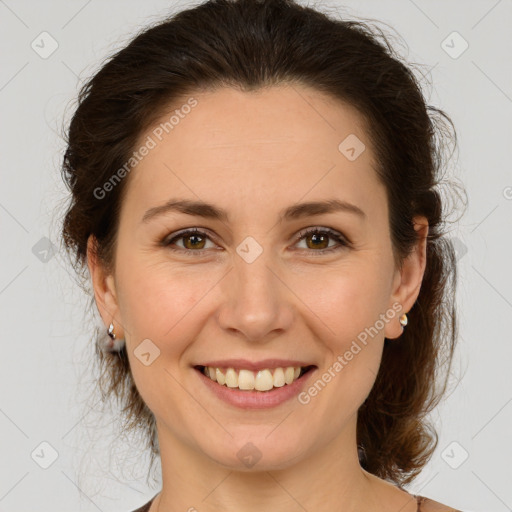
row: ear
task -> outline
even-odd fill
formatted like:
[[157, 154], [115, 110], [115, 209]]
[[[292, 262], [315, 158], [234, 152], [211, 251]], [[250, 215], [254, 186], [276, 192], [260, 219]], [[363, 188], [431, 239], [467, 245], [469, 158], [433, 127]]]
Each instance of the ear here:
[[418, 241], [410, 254], [405, 258], [402, 268], [396, 270], [393, 282], [392, 294], [390, 300], [389, 309], [395, 309], [391, 306], [397, 302], [401, 305], [401, 309], [397, 314], [397, 319], [392, 322], [387, 323], [385, 329], [385, 337], [391, 339], [397, 338], [402, 334], [403, 329], [398, 320], [403, 314], [408, 312], [413, 306], [419, 294], [426, 266], [426, 257], [427, 237], [429, 229], [428, 220], [423, 216], [418, 216], [413, 219], [414, 224], [414, 228], [418, 236]]
[[115, 327], [115, 333], [117, 338], [123, 338], [122, 326], [118, 319], [119, 313], [114, 276], [107, 273], [104, 267], [97, 257], [97, 242], [94, 236], [90, 235], [87, 242], [87, 262], [93, 285], [96, 305], [106, 328], [113, 322]]

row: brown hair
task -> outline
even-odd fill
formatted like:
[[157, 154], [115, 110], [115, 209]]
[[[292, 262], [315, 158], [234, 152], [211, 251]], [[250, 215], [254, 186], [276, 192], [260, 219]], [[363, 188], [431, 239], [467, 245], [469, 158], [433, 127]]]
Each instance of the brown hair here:
[[[80, 90], [78, 104], [70, 123], [62, 175], [72, 195], [62, 226], [63, 239], [77, 274], [87, 281], [86, 254], [88, 236], [94, 234], [98, 259], [112, 272], [120, 207], [129, 176], [114, 187], [102, 201], [93, 193], [130, 159], [139, 136], [179, 97], [198, 91], [230, 86], [247, 92], [278, 84], [304, 84], [354, 106], [363, 115], [378, 164], [377, 175], [387, 189], [391, 238], [397, 267], [417, 242], [412, 220], [418, 214], [428, 218], [427, 265], [418, 299], [408, 314], [409, 324], [399, 339], [385, 342], [382, 363], [374, 385], [358, 414], [357, 437], [362, 468], [399, 486], [411, 482], [431, 456], [437, 444], [437, 434], [425, 418], [445, 392], [457, 335], [455, 301], [456, 275], [456, 252], [443, 230], [446, 218], [439, 188], [448, 140], [456, 148], [456, 135], [450, 118], [441, 110], [427, 105], [411, 67], [403, 63], [381, 30], [361, 21], [339, 20], [289, 0], [211, 0], [171, 16], [140, 32], [127, 46], [116, 52]], [[144, 433], [154, 459], [159, 452], [154, 417], [140, 396], [133, 381], [125, 349], [115, 355], [96, 349], [101, 375], [98, 383], [103, 395], [121, 399], [127, 427]], [[104, 326], [96, 331], [96, 342], [106, 335]]]

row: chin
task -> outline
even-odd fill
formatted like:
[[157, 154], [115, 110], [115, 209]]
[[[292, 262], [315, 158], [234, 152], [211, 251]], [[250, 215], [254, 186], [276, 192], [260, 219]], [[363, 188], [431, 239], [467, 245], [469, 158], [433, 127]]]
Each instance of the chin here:
[[297, 463], [302, 455], [296, 447], [304, 445], [304, 441], [297, 441], [283, 429], [278, 435], [277, 431], [271, 432], [275, 425], [270, 429], [262, 429], [258, 426], [254, 426], [254, 433], [250, 434], [246, 428], [243, 436], [225, 436], [224, 443], [212, 441], [205, 446], [199, 447], [207, 456], [218, 464], [229, 470], [252, 472], [279, 470], [285, 469]]

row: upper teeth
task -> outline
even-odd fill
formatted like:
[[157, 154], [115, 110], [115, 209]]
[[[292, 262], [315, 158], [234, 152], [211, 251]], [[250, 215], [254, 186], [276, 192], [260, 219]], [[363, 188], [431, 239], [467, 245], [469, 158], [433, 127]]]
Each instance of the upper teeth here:
[[282, 387], [285, 383], [290, 384], [299, 377], [301, 371], [301, 367], [292, 367], [269, 369], [265, 369], [255, 372], [245, 369], [241, 369], [227, 368], [226, 372], [218, 368], [209, 367], [204, 367], [204, 374], [214, 381], [231, 388], [238, 388], [242, 390], [251, 390], [266, 391], [276, 387]]

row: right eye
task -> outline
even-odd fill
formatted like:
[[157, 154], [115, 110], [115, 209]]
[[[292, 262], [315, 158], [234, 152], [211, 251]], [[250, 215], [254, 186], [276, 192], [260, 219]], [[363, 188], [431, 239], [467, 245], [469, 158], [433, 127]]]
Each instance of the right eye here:
[[[163, 242], [163, 245], [174, 251], [189, 253], [195, 253], [199, 255], [203, 255], [205, 240], [210, 238], [206, 232], [194, 228], [179, 233], [175, 236]], [[171, 247], [176, 241], [182, 239], [190, 242], [184, 242], [184, 248], [179, 248]]]

